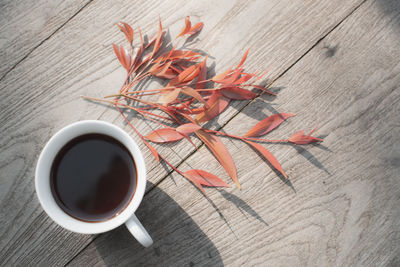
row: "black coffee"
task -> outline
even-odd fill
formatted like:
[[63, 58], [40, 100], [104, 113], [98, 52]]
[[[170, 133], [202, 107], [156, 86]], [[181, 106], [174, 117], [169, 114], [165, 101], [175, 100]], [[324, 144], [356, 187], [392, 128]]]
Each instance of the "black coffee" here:
[[76, 218], [84, 221], [95, 222], [107, 220], [115, 216], [119, 213], [127, 206], [134, 194], [136, 187], [136, 166], [131, 154], [124, 145], [112, 137], [100, 134], [87, 134], [75, 138], [68, 142], [57, 154], [51, 168], [51, 189], [54, 197], [59, 206], [67, 213]]

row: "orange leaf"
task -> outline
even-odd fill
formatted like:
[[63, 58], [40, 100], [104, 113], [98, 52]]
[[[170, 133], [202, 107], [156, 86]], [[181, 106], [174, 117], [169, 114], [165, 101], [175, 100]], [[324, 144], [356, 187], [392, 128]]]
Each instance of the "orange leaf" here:
[[215, 175], [210, 173], [203, 170], [195, 169], [187, 171], [184, 174], [188, 179], [194, 183], [197, 183], [204, 186], [215, 187], [229, 187], [231, 186], [227, 184], [221, 179]]
[[251, 91], [237, 87], [228, 87], [223, 89], [222, 88], [221, 92], [224, 96], [231, 99], [242, 100], [248, 100], [256, 98], [259, 95]]
[[216, 74], [211, 80], [215, 82], [217, 82], [223, 79], [232, 73], [233, 73], [231, 69], [228, 70], [220, 74]]
[[153, 142], [157, 143], [161, 143], [172, 142], [177, 141], [185, 137], [174, 129], [172, 128], [160, 128], [162, 129], [158, 129], [150, 133], [149, 135], [145, 136], [147, 139]]
[[229, 99], [223, 96], [220, 92], [216, 91], [214, 91], [207, 103], [210, 107], [204, 111], [200, 113], [196, 116], [196, 121], [200, 123], [208, 121], [214, 118], [224, 111], [223, 110], [227, 107], [229, 103]]
[[207, 106], [208, 108], [208, 104], [207, 103], [199, 93], [192, 88], [185, 86], [186, 87], [182, 87], [181, 90], [182, 93], [192, 97], [196, 99], [200, 102], [204, 104], [206, 108]]
[[260, 152], [267, 161], [277, 170], [286, 178], [288, 178], [277, 159], [276, 159], [270, 151], [261, 145], [260, 144], [248, 141], [245, 140], [245, 142], [252, 146], [255, 149]]
[[203, 27], [205, 25], [201, 22], [198, 23], [192, 27], [190, 28], [189, 32], [186, 33], [189, 35], [193, 35], [200, 31]]
[[202, 127], [196, 124], [192, 123], [188, 123], [181, 125], [178, 127], [176, 129], [177, 132], [187, 135], [201, 129]]
[[227, 172], [234, 182], [235, 182], [240, 190], [241, 186], [238, 180], [236, 167], [234, 162], [229, 152], [225, 146], [222, 142], [217, 136], [209, 134], [203, 130], [199, 130], [195, 132], [198, 137], [203, 141]]
[[178, 34], [176, 38], [180, 37], [186, 34], [190, 31], [191, 27], [191, 24], [189, 16], [187, 16], [185, 20], [185, 25], [182, 29], [180, 33]]
[[200, 70], [199, 68], [200, 64], [195, 64], [197, 65], [193, 65], [187, 68], [183, 71], [175, 78], [169, 82], [168, 86], [172, 86], [178, 84], [187, 82], [193, 80], [198, 74]]
[[249, 137], [256, 137], [267, 134], [267, 133], [271, 131], [277, 127], [288, 118], [296, 115], [292, 113], [278, 113], [280, 114], [275, 114], [270, 116], [256, 124], [253, 128], [248, 131], [244, 136]]
[[170, 103], [176, 99], [181, 91], [180, 87], [175, 89], [170, 89], [172, 90], [166, 93], [165, 93], [159, 98], [158, 103], [165, 104], [166, 104]]
[[301, 145], [307, 144], [315, 142], [319, 142], [323, 141], [323, 139], [314, 137], [311, 136], [311, 133], [315, 130], [311, 131], [309, 135], [305, 135], [303, 130], [300, 131], [292, 135], [288, 140], [290, 142]]
[[[183, 83], [191, 81], [197, 76], [200, 70], [199, 68], [200, 64], [196, 64], [196, 65], [191, 66], [186, 69], [180, 73], [178, 77], [179, 83]], [[180, 76], [182, 77], [179, 77]]]
[[190, 110], [190, 114], [198, 114], [202, 112], [204, 112], [205, 108], [204, 110], [204, 107], [199, 107], [201, 108], [194, 108]]

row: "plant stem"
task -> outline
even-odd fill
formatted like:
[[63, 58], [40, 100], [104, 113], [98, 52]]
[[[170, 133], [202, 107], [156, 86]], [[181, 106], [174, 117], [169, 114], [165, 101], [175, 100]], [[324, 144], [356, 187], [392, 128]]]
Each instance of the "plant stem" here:
[[277, 140], [266, 139], [256, 138], [241, 136], [234, 135], [218, 131], [209, 129], [204, 129], [207, 131], [212, 132], [219, 135], [222, 135], [237, 139], [244, 140], [248, 140], [265, 142], [274, 143], [281, 143], [288, 142], [288, 140], [287, 139]]
[[131, 106], [121, 103], [118, 102], [118, 100], [111, 101], [111, 100], [100, 99], [86, 96], [82, 96], [83, 98], [88, 99], [94, 101], [109, 103], [115, 105], [119, 105], [125, 108], [127, 108], [136, 111], [144, 116], [145, 116], [144, 113], [149, 115], [157, 117], [163, 119], [173, 121], [173, 120], [167, 117], [150, 112], [144, 110], [139, 108], [135, 108]]

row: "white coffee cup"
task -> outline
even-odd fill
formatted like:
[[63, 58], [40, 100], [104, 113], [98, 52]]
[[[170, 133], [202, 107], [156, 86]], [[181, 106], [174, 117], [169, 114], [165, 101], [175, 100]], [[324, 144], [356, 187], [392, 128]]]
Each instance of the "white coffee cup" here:
[[[42, 207], [51, 219], [64, 228], [74, 232], [86, 234], [95, 234], [105, 232], [124, 224], [132, 234], [143, 246], [148, 247], [153, 243], [152, 239], [140, 222], [134, 213], [141, 202], [145, 192], [146, 184], [146, 174], [145, 163], [141, 151], [136, 143], [125, 131], [114, 125], [103, 121], [91, 120], [87, 120], [74, 123], [67, 126], [56, 133], [46, 144], [39, 157], [36, 168], [35, 179], [35, 185], [37, 194]], [[105, 221], [97, 222], [87, 222], [79, 220], [65, 213], [58, 205], [52, 194], [50, 182], [50, 173], [52, 164], [55, 157], [62, 147], [69, 141], [76, 137], [91, 133], [96, 133], [110, 136], [121, 142], [130, 152], [136, 164], [137, 176], [137, 183], [135, 192], [130, 202], [126, 208], [117, 215], [112, 218]]]

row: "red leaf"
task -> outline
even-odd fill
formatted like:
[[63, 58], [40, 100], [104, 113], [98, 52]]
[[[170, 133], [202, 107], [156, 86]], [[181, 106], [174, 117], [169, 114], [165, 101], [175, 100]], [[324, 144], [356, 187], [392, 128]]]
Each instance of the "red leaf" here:
[[187, 139], [193, 146], [197, 151], [198, 148], [192, 141], [188, 135], [183, 134], [185, 139]]
[[189, 35], [193, 35], [200, 31], [203, 27], [205, 25], [201, 22], [198, 23], [192, 27], [190, 28], [189, 32], [186, 33]]
[[234, 71], [229, 75], [225, 76], [225, 78], [218, 80], [213, 79], [214, 82], [223, 84], [227, 85], [232, 84], [237, 80], [241, 73], [243, 69], [238, 69]]
[[167, 106], [163, 106], [158, 104], [154, 105], [166, 113], [174, 120], [179, 123], [182, 121], [176, 116], [176, 115], [175, 111], [169, 107]]
[[252, 146], [255, 149], [260, 152], [267, 161], [276, 169], [286, 178], [288, 178], [277, 159], [276, 159], [270, 151], [261, 145], [260, 144], [248, 141], [245, 140], [245, 142]]
[[149, 73], [150, 73], [155, 76], [161, 76], [165, 75], [165, 74], [168, 70], [172, 63], [173, 62], [168, 62], [164, 64], [160, 66], [161, 65], [155, 64], [153, 65], [151, 69], [150, 67]]
[[121, 44], [120, 48], [120, 52], [121, 58], [122, 58], [124, 62], [124, 66], [127, 70], [129, 72], [131, 65], [131, 58], [129, 54], [127, 54], [125, 50]]
[[162, 65], [162, 63], [160, 66], [160, 63], [155, 63], [155, 65], [154, 63], [148, 71], [149, 73], [153, 75], [158, 73], [162, 67], [166, 64]]
[[175, 89], [172, 89], [166, 93], [165, 93], [159, 98], [158, 103], [162, 104], [166, 104], [170, 103], [176, 99], [181, 91], [180, 87]]
[[220, 92], [216, 91], [214, 91], [207, 103], [210, 107], [204, 111], [200, 113], [196, 116], [196, 121], [200, 123], [208, 121], [214, 118], [224, 111], [223, 110], [227, 107], [229, 103], [229, 99], [223, 96]]
[[130, 38], [130, 42], [134, 41], [133, 40], [134, 32], [132, 28], [129, 24], [122, 22]]
[[240, 62], [236, 68], [237, 68], [241, 67], [247, 58], [247, 56], [249, 52], [250, 48], [248, 48], [242, 58]]
[[156, 37], [153, 49], [152, 56], [153, 57], [157, 51], [158, 51], [160, 47], [162, 42], [163, 30], [161, 20], [159, 17], [159, 30], [157, 34], [157, 37]]
[[116, 55], [121, 64], [123, 64], [123, 61], [119, 52], [119, 46], [118, 46], [114, 44], [112, 44], [114, 51], [114, 52]]
[[134, 32], [131, 26], [128, 24], [124, 22], [120, 22], [124, 25], [122, 26], [118, 24], [117, 25], [124, 34], [125, 34], [126, 38], [130, 44], [131, 44], [133, 40]]
[[150, 150], [157, 161], [157, 162], [161, 161], [159, 159], [159, 155], [156, 149], [147, 142], [146, 140], [142, 139], [142, 140], [145, 144]]
[[200, 53], [192, 51], [192, 50], [187, 51], [179, 50], [172, 50], [166, 52], [156, 59], [155, 62], [158, 62], [166, 60], [172, 60], [188, 58], [192, 57], [196, 57], [200, 55]]
[[208, 57], [207, 55], [206, 57], [202, 63], [200, 64], [198, 77], [196, 85], [196, 89], [203, 89], [205, 87], [206, 83], [202, 81], [205, 81], [207, 77], [207, 68], [206, 61]]
[[[146, 49], [150, 47], [150, 46], [154, 44], [157, 39], [158, 35], [158, 33], [156, 34], [154, 34], [147, 43], [144, 47]], [[162, 35], [165, 33], [165, 30], [163, 30]]]
[[314, 130], [310, 132], [310, 134], [309, 135], [305, 135], [303, 130], [300, 131], [292, 135], [288, 140], [290, 142], [301, 145], [316, 142], [320, 142], [324, 140], [320, 138], [312, 137], [311, 135]]
[[176, 38], [180, 37], [186, 34], [190, 31], [191, 27], [191, 24], [189, 16], [187, 16], [185, 20], [185, 25], [182, 29], [180, 33], [178, 34]]
[[288, 118], [296, 115], [292, 113], [278, 113], [280, 114], [275, 114], [270, 116], [256, 124], [253, 128], [248, 131], [244, 136], [249, 137], [256, 137], [264, 135], [271, 131], [277, 127]]
[[141, 46], [140, 47], [141, 51], [145, 50], [144, 49], [144, 43], [142, 34], [140, 29], [139, 27], [139, 31], [138, 29], [139, 33]]
[[208, 133], [202, 130], [199, 130], [195, 132], [198, 137], [203, 141], [227, 172], [234, 182], [235, 182], [240, 190], [241, 186], [238, 180], [236, 167], [234, 162], [229, 152], [225, 146], [217, 136]]
[[177, 73], [178, 73], [178, 74], [182, 72], [182, 70], [177, 67], [179, 66], [172, 64], [170, 68]]
[[201, 129], [202, 127], [196, 124], [192, 123], [188, 123], [181, 125], [178, 127], [176, 129], [177, 132], [187, 135]]
[[176, 72], [175, 72], [171, 69], [167, 69], [165, 72], [157, 74], [156, 76], [162, 78], [168, 79], [172, 79], [176, 77], [177, 76]]
[[144, 43], [142, 34], [140, 29], [139, 27], [138, 33], [139, 31], [140, 43], [140, 47], [135, 48], [134, 58], [132, 60], [132, 68], [133, 68], [132, 72], [135, 72], [140, 66], [142, 62], [141, 61], [141, 57], [143, 53], [144, 49]]
[[114, 51], [118, 59], [123, 67], [129, 72], [131, 63], [131, 57], [125, 53], [125, 49], [121, 46], [118, 46], [114, 44], [112, 44]]
[[221, 92], [224, 96], [231, 99], [242, 100], [250, 100], [255, 98], [259, 95], [251, 91], [237, 87], [228, 87], [223, 89], [222, 88]]
[[147, 139], [153, 142], [157, 143], [161, 143], [172, 142], [177, 141], [185, 137], [174, 129], [172, 128], [160, 128], [162, 129], [158, 129], [150, 133], [149, 135], [145, 136]]
[[241, 84], [246, 82], [255, 76], [255, 74], [247, 74], [243, 76], [234, 82], [234, 84]]
[[208, 172], [201, 170], [197, 169], [193, 169], [193, 170], [186, 171], [184, 174], [188, 179], [194, 183], [197, 183], [204, 186], [215, 187], [230, 187], [230, 185], [226, 184], [223, 180], [216, 176]]
[[195, 124], [196, 124], [195, 120], [190, 116], [186, 114], [182, 113], [181, 115], [189, 121]]

